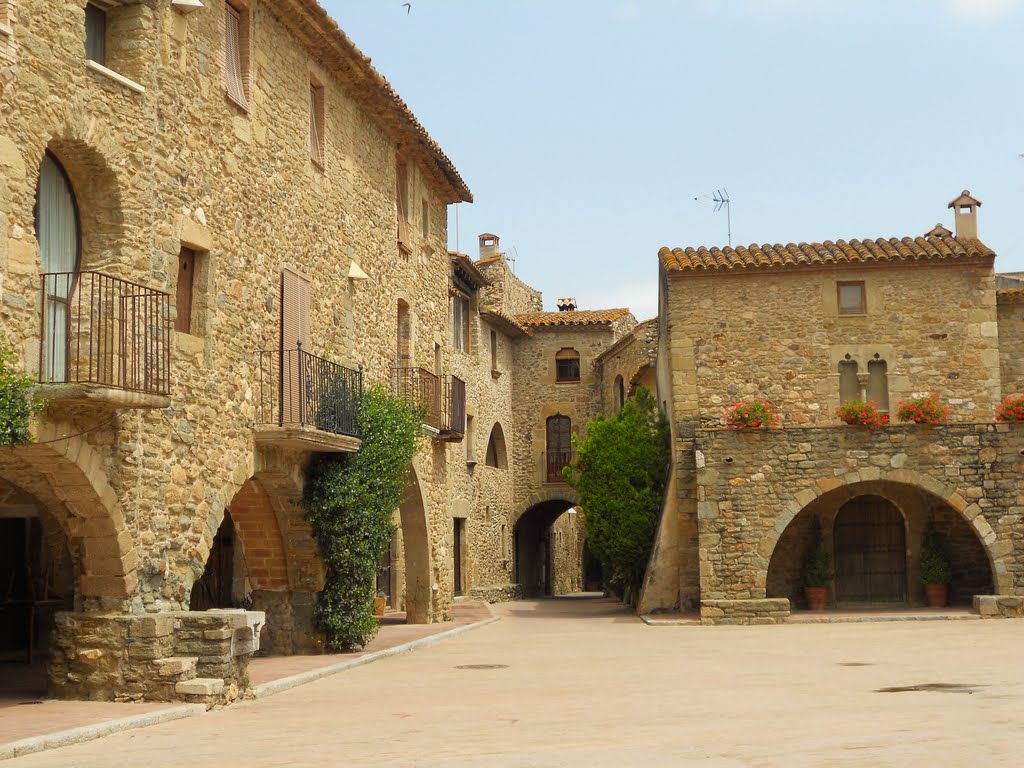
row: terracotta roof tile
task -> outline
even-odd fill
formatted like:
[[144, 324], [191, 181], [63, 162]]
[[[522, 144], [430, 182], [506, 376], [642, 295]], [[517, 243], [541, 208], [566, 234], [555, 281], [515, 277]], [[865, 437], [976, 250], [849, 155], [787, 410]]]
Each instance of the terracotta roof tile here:
[[513, 336], [522, 336], [527, 334], [525, 327], [520, 324], [513, 318], [496, 309], [486, 308], [480, 310], [480, 318], [494, 325], [503, 331], [506, 335]]
[[1020, 288], [1014, 288], [997, 290], [997, 297], [1019, 298], [1024, 297], [1024, 287]]
[[874, 240], [828, 241], [822, 243], [770, 244], [720, 248], [694, 247], [670, 249], [664, 246], [659, 252], [660, 262], [667, 271], [692, 272], [836, 264], [878, 262], [915, 261], [937, 259], [960, 259], [976, 257], [995, 257], [994, 252], [977, 239], [906, 237]]
[[626, 308], [618, 308], [602, 310], [581, 310], [558, 312], [536, 312], [517, 315], [513, 318], [519, 325], [529, 327], [542, 327], [575, 326], [609, 324], [629, 314], [630, 310]]

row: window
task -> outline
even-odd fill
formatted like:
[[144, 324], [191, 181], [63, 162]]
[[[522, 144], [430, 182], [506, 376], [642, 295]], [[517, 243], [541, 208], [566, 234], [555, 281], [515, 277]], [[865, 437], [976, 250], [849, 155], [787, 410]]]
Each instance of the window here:
[[397, 344], [396, 361], [399, 366], [409, 363], [412, 358], [412, 333], [410, 313], [408, 304], [400, 299], [397, 306]]
[[315, 82], [310, 82], [309, 114], [310, 148], [311, 159], [318, 168], [323, 169], [325, 165], [325, 90], [323, 86]]
[[456, 350], [462, 352], [469, 352], [470, 347], [469, 338], [469, 327], [470, 305], [469, 299], [460, 295], [452, 296], [453, 338], [453, 345]]
[[624, 382], [623, 377], [620, 375], [616, 377], [615, 382], [616, 407], [619, 412], [624, 408], [625, 395]]
[[249, 10], [236, 7], [233, 3], [225, 2], [225, 50], [224, 54], [225, 64], [226, 91], [229, 98], [243, 108], [248, 110], [249, 48], [250, 22]]
[[475, 458], [474, 419], [473, 415], [466, 415], [465, 447], [467, 464], [474, 465], [477, 463]]
[[556, 355], [556, 382], [576, 382], [580, 380], [580, 358], [579, 354], [575, 349], [569, 348], [562, 348]]
[[93, 3], [89, 3], [85, 8], [85, 55], [87, 59], [106, 66], [106, 51], [107, 17], [106, 11]]
[[488, 466], [502, 469], [507, 468], [507, 459], [506, 448], [501, 424], [495, 423], [490, 435], [487, 447], [485, 463]]
[[556, 483], [565, 482], [561, 470], [572, 462], [572, 443], [571, 420], [568, 416], [557, 414], [548, 418], [546, 422], [546, 481], [550, 483]]
[[498, 363], [497, 334], [495, 330], [490, 330], [490, 342], [491, 364], [492, 373], [498, 371]]
[[847, 359], [842, 361], [838, 364], [840, 399], [841, 404], [860, 397], [860, 391], [858, 377], [858, 363], [854, 361], [847, 354]]
[[425, 195], [421, 205], [421, 233], [424, 240], [426, 240], [429, 236], [430, 231], [429, 220], [429, 201]]
[[850, 314], [866, 314], [866, 305], [865, 284], [862, 280], [855, 282], [837, 282], [838, 309], [839, 314], [849, 315]]
[[881, 411], [885, 412], [889, 411], [889, 397], [887, 375], [887, 363], [876, 354], [874, 359], [870, 360], [867, 366], [868, 370], [867, 399], [877, 403]]
[[175, 330], [182, 333], [192, 333], [192, 320], [195, 285], [195, 273], [197, 258], [196, 252], [187, 248], [182, 248], [179, 254], [178, 272], [176, 294], [176, 307], [177, 315], [175, 325]]
[[411, 251], [411, 241], [409, 229], [410, 208], [409, 175], [408, 166], [403, 160], [399, 160], [396, 169], [396, 207], [398, 227], [398, 244], [403, 254], [408, 255]]
[[64, 170], [53, 156], [45, 154], [40, 167], [36, 207], [36, 231], [44, 276], [44, 326], [41, 355], [42, 381], [63, 382], [69, 378], [68, 358], [71, 317], [69, 312], [72, 292], [75, 288], [80, 258], [79, 250], [80, 234], [77, 204], [70, 182]]

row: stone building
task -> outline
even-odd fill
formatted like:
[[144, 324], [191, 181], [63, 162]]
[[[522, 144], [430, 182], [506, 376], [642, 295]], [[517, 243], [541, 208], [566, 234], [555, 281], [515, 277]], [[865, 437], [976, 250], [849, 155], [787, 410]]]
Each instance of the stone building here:
[[[988, 614], [1019, 612], [1024, 598], [1024, 540], [1022, 536], [1024, 436], [1019, 426], [994, 422], [994, 409], [1005, 395], [1022, 391], [1020, 289], [1012, 277], [996, 280], [993, 252], [977, 238], [977, 200], [965, 192], [949, 204], [955, 210], [956, 234], [939, 225], [923, 237], [732, 248], [662, 248], [660, 257], [660, 332], [657, 374], [659, 397], [671, 415], [674, 469], [641, 602], [641, 610], [699, 610], [705, 623], [780, 622], [803, 604], [800, 570], [814, 518], [819, 519], [835, 567], [829, 604], [841, 608], [922, 606], [924, 593], [918, 575], [923, 530], [930, 517], [945, 539], [953, 566], [950, 600]], [[899, 400], [934, 392], [951, 407], [950, 423], [931, 427], [895, 424], [873, 431], [841, 424], [833, 411], [848, 398], [867, 397], [894, 414]], [[769, 400], [780, 413], [782, 429], [734, 431], [722, 429], [722, 413], [735, 401]]]
[[510, 379], [498, 375], [513, 364], [509, 338], [524, 331], [506, 318], [473, 315], [488, 280], [482, 271], [447, 252], [447, 205], [472, 198], [458, 172], [393, 90], [313, 0], [204, 0], [201, 8], [174, 0], [139, 3], [21, 0], [5, 3], [0, 48], [6, 67], [0, 94], [0, 273], [2, 334], [25, 370], [38, 375], [49, 400], [34, 445], [0, 449], [0, 519], [6, 539], [26, 542], [4, 553], [5, 601], [20, 608], [3, 642], [49, 653], [52, 690], [62, 696], [222, 699], [246, 684], [245, 662], [257, 647], [279, 653], [317, 650], [312, 613], [324, 565], [298, 502], [312, 455], [358, 449], [354, 410], [359, 389], [378, 384], [421, 400], [429, 438], [413, 464], [392, 558], [377, 582], [412, 622], [443, 620], [455, 595], [475, 584], [508, 584], [512, 498], [507, 467], [488, 465], [488, 445], [507, 463]]

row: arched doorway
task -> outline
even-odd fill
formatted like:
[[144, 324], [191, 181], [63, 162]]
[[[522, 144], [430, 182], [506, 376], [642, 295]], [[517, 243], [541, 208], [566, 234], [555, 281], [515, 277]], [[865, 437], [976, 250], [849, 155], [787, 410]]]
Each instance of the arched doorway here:
[[839, 509], [833, 525], [835, 576], [835, 599], [838, 607], [867, 604], [907, 604], [906, 534], [903, 515], [891, 501], [876, 495], [862, 495], [849, 500]]
[[555, 499], [535, 504], [520, 516], [514, 527], [514, 579], [521, 586], [524, 597], [548, 596], [570, 592], [581, 586], [582, 572], [582, 552], [576, 553], [577, 545], [582, 548], [582, 533], [575, 521], [574, 501]]
[[415, 469], [410, 469], [410, 482], [403, 495], [396, 519], [398, 529], [386, 562], [389, 584], [385, 589], [378, 584], [378, 589], [385, 593], [393, 607], [406, 610], [406, 623], [415, 624], [430, 623], [432, 611], [431, 569], [430, 549], [425, 508], [421, 486]]

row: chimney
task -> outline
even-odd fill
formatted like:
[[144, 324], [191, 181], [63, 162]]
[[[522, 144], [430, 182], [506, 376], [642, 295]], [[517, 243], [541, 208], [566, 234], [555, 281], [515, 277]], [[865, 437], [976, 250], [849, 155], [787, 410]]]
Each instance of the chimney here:
[[952, 236], [953, 232], [940, 223], [937, 223], [930, 231], [925, 234], [925, 237], [929, 239], [938, 239], [940, 240], [948, 238]]
[[499, 236], [489, 233], [484, 233], [479, 235], [479, 258], [483, 259], [497, 254], [499, 245]]
[[980, 201], [970, 195], [969, 190], [963, 190], [960, 196], [950, 202], [947, 207], [954, 209], [956, 238], [973, 239], [978, 239], [977, 218], [977, 208], [981, 205]]
[[561, 298], [557, 300], [558, 312], [568, 312], [575, 311], [577, 307], [577, 303], [575, 297], [570, 297], [566, 298]]

